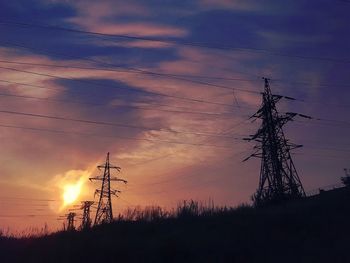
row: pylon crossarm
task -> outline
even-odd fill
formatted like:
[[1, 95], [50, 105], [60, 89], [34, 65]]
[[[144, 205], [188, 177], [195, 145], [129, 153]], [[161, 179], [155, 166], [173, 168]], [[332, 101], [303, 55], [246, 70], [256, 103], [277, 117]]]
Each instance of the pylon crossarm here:
[[115, 169], [119, 171], [121, 170], [121, 167], [110, 165], [108, 167], [105, 165], [100, 165], [96, 167], [99, 169], [99, 170], [107, 168], [111, 169]]
[[121, 171], [121, 167], [115, 166], [109, 166], [110, 169], [115, 169], [119, 171], [120, 172]]
[[111, 176], [110, 181], [118, 181], [122, 182], [126, 184], [128, 182], [126, 180], [116, 177], [112, 177]]
[[302, 148], [303, 146], [303, 145], [291, 143], [288, 143], [288, 146], [290, 150], [299, 149], [297, 148]]
[[256, 152], [252, 154], [245, 158], [242, 162], [246, 162], [247, 161], [251, 158], [254, 157], [258, 158], [262, 158], [262, 154], [260, 152]]
[[90, 177], [89, 179], [90, 181], [97, 180], [103, 180], [103, 177], [99, 176], [95, 176], [97, 177]]
[[272, 95], [273, 101], [275, 103], [276, 103], [284, 97], [280, 95]]

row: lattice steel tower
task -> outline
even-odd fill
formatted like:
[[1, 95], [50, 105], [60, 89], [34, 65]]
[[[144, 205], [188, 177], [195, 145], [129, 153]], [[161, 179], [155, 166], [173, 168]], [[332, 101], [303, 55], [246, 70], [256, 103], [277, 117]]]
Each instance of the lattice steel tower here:
[[81, 225], [81, 229], [87, 229], [91, 227], [92, 221], [90, 217], [90, 210], [91, 206], [95, 203], [92, 201], [83, 201], [80, 209], [84, 210], [83, 211], [82, 221]]
[[263, 120], [261, 126], [256, 133], [245, 140], [251, 141], [253, 140], [258, 143], [254, 148], [255, 152], [243, 161], [247, 160], [251, 157], [257, 157], [261, 158], [261, 164], [259, 185], [257, 191], [253, 196], [254, 205], [259, 206], [274, 203], [278, 203], [287, 200], [300, 198], [305, 196], [304, 190], [291, 156], [291, 150], [303, 146], [290, 143], [285, 137], [283, 130], [283, 126], [297, 115], [306, 118], [312, 118], [305, 115], [289, 112], [280, 116], [276, 108], [276, 103], [282, 98], [293, 100], [293, 98], [277, 95], [272, 95], [269, 83], [269, 79], [264, 78], [264, 91], [262, 94], [262, 106], [251, 118], [259, 119]]
[[74, 224], [76, 213], [72, 212], [70, 212], [69, 214], [68, 212], [67, 219], [67, 231], [71, 231], [75, 230]]
[[102, 181], [101, 189], [96, 189], [95, 194], [99, 194], [99, 201], [94, 222], [94, 225], [105, 223], [109, 223], [113, 221], [113, 215], [112, 208], [111, 195], [116, 195], [121, 192], [118, 190], [112, 190], [110, 186], [110, 181], [118, 181], [122, 182], [127, 183], [127, 181], [123, 179], [115, 177], [111, 177], [110, 172], [111, 169], [116, 169], [119, 173], [122, 168], [115, 166], [111, 165], [109, 161], [109, 154], [108, 152], [105, 164], [97, 166], [99, 170], [103, 169], [104, 171], [103, 175], [95, 177], [89, 178], [91, 180], [89, 181], [98, 180]]

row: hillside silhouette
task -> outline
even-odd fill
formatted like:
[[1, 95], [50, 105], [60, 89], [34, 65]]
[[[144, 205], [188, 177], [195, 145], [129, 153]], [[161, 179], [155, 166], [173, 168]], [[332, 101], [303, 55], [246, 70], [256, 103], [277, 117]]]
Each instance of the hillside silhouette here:
[[151, 208], [121, 217], [111, 224], [101, 225], [85, 231], [60, 232], [36, 238], [14, 238], [2, 237], [0, 241], [1, 262], [350, 262], [349, 246], [350, 190], [349, 186], [337, 189], [322, 192], [318, 195], [302, 200], [287, 203], [283, 205], [267, 207], [258, 209], [247, 206], [241, 206], [235, 209], [219, 208], [203, 208], [195, 202], [185, 202], [176, 212], [176, 217], [170, 216], [158, 208]]

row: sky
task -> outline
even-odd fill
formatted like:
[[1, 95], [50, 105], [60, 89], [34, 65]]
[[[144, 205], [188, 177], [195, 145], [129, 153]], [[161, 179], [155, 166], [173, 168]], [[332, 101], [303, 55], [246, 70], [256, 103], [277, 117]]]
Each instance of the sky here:
[[[349, 3], [339, 0], [288, 0], [284, 1], [226, 0], [161, 1], [77, 0], [40, 0], [10, 1], [0, 0], [0, 168], [0, 227], [6, 231], [20, 233], [43, 227], [45, 223], [53, 230], [61, 227], [62, 222], [56, 219], [82, 200], [98, 200], [93, 191], [100, 186], [97, 182], [90, 182], [87, 178], [102, 174], [96, 167], [104, 162], [108, 151], [111, 155], [111, 162], [122, 169], [114, 174], [127, 180], [128, 184], [113, 183], [113, 188], [121, 190], [119, 197], [113, 198], [114, 215], [130, 207], [158, 205], [167, 209], [175, 207], [182, 200], [192, 199], [204, 202], [211, 200], [217, 205], [235, 206], [249, 202], [259, 183], [260, 159], [242, 160], [251, 154], [254, 144], [241, 140], [258, 130], [260, 122], [248, 120], [261, 105], [262, 77], [269, 77], [273, 93], [292, 97], [297, 100], [283, 100], [277, 105], [280, 112], [296, 112], [312, 116], [311, 120], [297, 118], [285, 127], [285, 135], [292, 141], [305, 147], [294, 152], [293, 159], [306, 192], [322, 187], [339, 183], [345, 167], [349, 167], [350, 140], [348, 134], [350, 126], [349, 109], [350, 64]], [[74, 204], [68, 205], [64, 203], [64, 191], [79, 184], [81, 191]]]

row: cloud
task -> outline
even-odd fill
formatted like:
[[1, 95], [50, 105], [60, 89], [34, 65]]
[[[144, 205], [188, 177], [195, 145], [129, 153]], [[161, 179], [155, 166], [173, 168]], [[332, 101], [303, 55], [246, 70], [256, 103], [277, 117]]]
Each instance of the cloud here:
[[263, 30], [261, 31], [257, 31], [256, 34], [260, 36], [267, 42], [268, 46], [275, 48], [288, 48], [298, 46], [321, 44], [329, 42], [331, 39], [330, 35], [326, 34], [316, 34], [312, 35], [306, 34], [297, 34], [280, 32]]
[[260, 8], [259, 4], [255, 1], [247, 0], [198, 0], [198, 2], [199, 8], [218, 9], [234, 10], [245, 11], [255, 11], [259, 8], [260, 10]]
[[139, 3], [134, 1], [130, 1], [126, 2], [124, 1], [106, 0], [97, 2], [95, 1], [84, 1], [80, 0], [78, 1], [73, 1], [69, 2], [77, 9], [79, 16], [87, 18], [91, 18], [100, 19], [115, 16], [144, 16], [146, 17], [150, 15], [151, 11], [148, 6]]
[[140, 37], [185, 37], [188, 33], [185, 29], [177, 27], [166, 25], [152, 23], [142, 22], [132, 22], [128, 23], [122, 22], [109, 23], [92, 20], [91, 21], [87, 20], [78, 17], [70, 20], [70, 22], [74, 22], [82, 27], [87, 30], [104, 34], [126, 35]]
[[[158, 41], [137, 40], [127, 41], [121, 41], [101, 40], [102, 44], [108, 46], [118, 46], [130, 48], [134, 48], [151, 49], [161, 49], [170, 48], [175, 46], [175, 44]], [[100, 41], [96, 41], [97, 45]]]
[[150, 11], [146, 6], [135, 3], [121, 3], [113, 1], [105, 1], [101, 3], [92, 2], [87, 5], [85, 1], [79, 2], [73, 4], [78, 11], [78, 15], [66, 20], [77, 25], [87, 30], [107, 34], [115, 34], [136, 36], [143, 37], [185, 37], [188, 33], [185, 29], [169, 25], [165, 25], [160, 23], [154, 23], [142, 21], [123, 22], [123, 21], [117, 19], [126, 15], [132, 15], [140, 17], [150, 15]]

